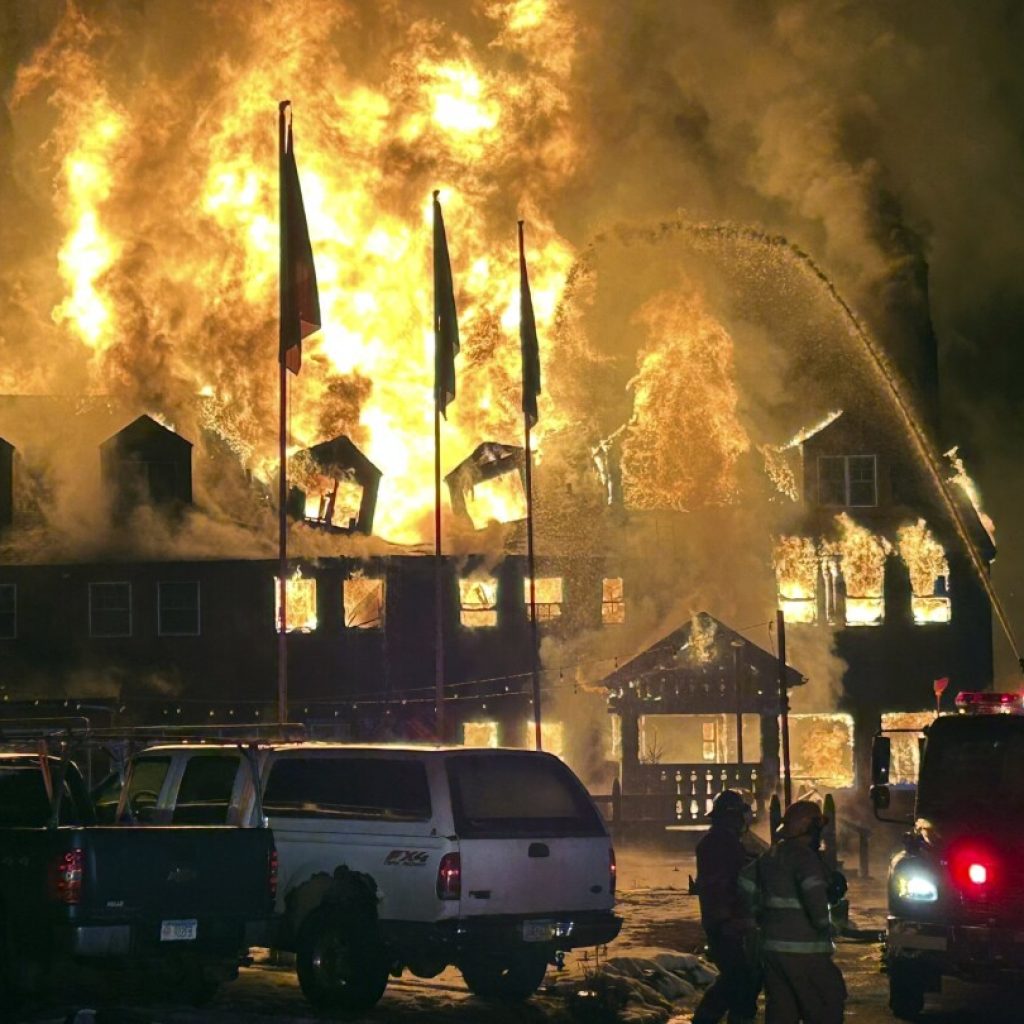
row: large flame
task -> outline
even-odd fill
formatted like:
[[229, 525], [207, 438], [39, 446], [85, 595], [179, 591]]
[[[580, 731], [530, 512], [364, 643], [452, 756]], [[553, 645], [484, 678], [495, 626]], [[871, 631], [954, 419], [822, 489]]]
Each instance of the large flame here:
[[825, 546], [825, 557], [833, 556], [838, 559], [846, 591], [846, 624], [851, 626], [876, 625], [881, 624], [884, 614], [884, 575], [886, 559], [891, 549], [889, 542], [858, 523], [845, 513], [840, 513], [835, 519], [839, 534], [838, 540]]
[[908, 567], [912, 589], [912, 606], [914, 619], [918, 624], [949, 621], [951, 614], [951, 603], [947, 592], [950, 570], [944, 549], [931, 532], [924, 519], [918, 519], [916, 523], [901, 527], [898, 533], [898, 547], [900, 556]]
[[[83, 344], [94, 391], [159, 392], [158, 410], [172, 416], [202, 393], [203, 425], [222, 435], [265, 481], [275, 472], [274, 425], [278, 223], [276, 147], [277, 100], [293, 99], [296, 150], [321, 293], [324, 330], [307, 343], [304, 371], [293, 383], [292, 452], [346, 432], [384, 472], [377, 508], [375, 531], [393, 540], [414, 541], [429, 533], [433, 470], [430, 191], [441, 188], [464, 344], [458, 363], [459, 393], [443, 429], [444, 473], [483, 440], [520, 438], [516, 216], [525, 216], [533, 300], [546, 362], [546, 338], [573, 253], [551, 224], [544, 200], [574, 169], [578, 149], [567, 100], [576, 34], [571, 16], [557, 0], [491, 0], [474, 13], [474, 31], [464, 34], [399, 4], [371, 14], [364, 6], [339, 0], [212, 5], [190, 32], [199, 56], [205, 31], [217, 35], [214, 60], [197, 59], [172, 73], [138, 66], [118, 19], [69, 5], [58, 30], [19, 75], [13, 95], [15, 113], [47, 103], [56, 109], [54, 204], [64, 232], [57, 261], [64, 288], [52, 316]], [[537, 444], [557, 422], [544, 397]], [[389, 40], [387, 53], [367, 54], [367, 35]], [[17, 391], [17, 380], [3, 379], [4, 391]]]
[[773, 558], [778, 582], [779, 604], [788, 623], [814, 624], [817, 620], [817, 586], [819, 571], [819, 553], [813, 539], [794, 536], [786, 536], [776, 539]]

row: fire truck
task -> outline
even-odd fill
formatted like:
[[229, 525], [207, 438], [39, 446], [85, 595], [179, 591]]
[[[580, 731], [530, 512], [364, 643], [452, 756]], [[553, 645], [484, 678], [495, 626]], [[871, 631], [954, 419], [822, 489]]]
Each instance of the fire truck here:
[[[939, 992], [943, 976], [985, 983], [1018, 983], [1024, 979], [1024, 765], [1024, 698], [1017, 693], [967, 692], [956, 697], [956, 713], [941, 715], [924, 730], [912, 830], [904, 837], [903, 847], [891, 860], [888, 876], [888, 911], [885, 953], [891, 1011], [898, 1019], [915, 1020], [922, 1012], [926, 992]], [[874, 738], [871, 798], [880, 821], [900, 821], [881, 815], [889, 806], [890, 736], [879, 734]]]

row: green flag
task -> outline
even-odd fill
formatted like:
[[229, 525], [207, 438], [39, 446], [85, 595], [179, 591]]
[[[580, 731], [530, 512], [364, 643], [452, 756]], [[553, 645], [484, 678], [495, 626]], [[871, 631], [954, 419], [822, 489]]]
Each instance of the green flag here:
[[280, 148], [279, 161], [280, 239], [280, 358], [293, 374], [298, 374], [301, 364], [301, 344], [303, 339], [319, 330], [322, 325], [315, 268], [294, 153], [291, 119], [287, 111], [290, 101], [279, 103], [279, 128]]
[[446, 417], [446, 408], [456, 395], [456, 380], [454, 359], [460, 348], [458, 326], [450, 261], [442, 212], [438, 198], [439, 194], [436, 190], [433, 194], [433, 244], [434, 291], [435, 371], [435, 399], [438, 410]]

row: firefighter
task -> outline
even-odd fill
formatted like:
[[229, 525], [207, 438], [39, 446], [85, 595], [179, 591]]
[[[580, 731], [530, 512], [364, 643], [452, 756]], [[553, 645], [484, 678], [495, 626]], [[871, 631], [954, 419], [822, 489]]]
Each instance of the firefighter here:
[[841, 972], [833, 961], [834, 946], [829, 906], [830, 872], [817, 852], [827, 820], [816, 803], [800, 799], [787, 808], [778, 831], [779, 841], [768, 851], [741, 871], [739, 883], [741, 893], [747, 897], [758, 918], [766, 1000], [766, 1024], [837, 1024], [843, 1020], [846, 989]]
[[724, 790], [715, 799], [709, 816], [712, 825], [696, 846], [697, 884], [702, 922], [707, 938], [709, 957], [720, 968], [718, 977], [705, 993], [694, 1014], [693, 1024], [717, 1024], [728, 1011], [728, 1024], [742, 1024], [755, 1020], [761, 973], [750, 954], [755, 921], [738, 893], [738, 879], [741, 870], [751, 859], [742, 842], [752, 816], [750, 807], [738, 791]]

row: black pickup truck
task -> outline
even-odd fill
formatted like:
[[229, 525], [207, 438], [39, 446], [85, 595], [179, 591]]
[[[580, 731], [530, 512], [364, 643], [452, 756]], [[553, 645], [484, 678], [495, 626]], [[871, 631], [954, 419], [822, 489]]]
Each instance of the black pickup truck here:
[[42, 753], [0, 753], [0, 1005], [11, 1006], [24, 993], [49, 987], [61, 967], [83, 962], [104, 968], [158, 967], [183, 1000], [199, 1003], [210, 997], [220, 982], [234, 977], [250, 946], [263, 944], [265, 927], [272, 910], [276, 886], [277, 860], [271, 830], [213, 826], [98, 825], [80, 771], [66, 758]]

